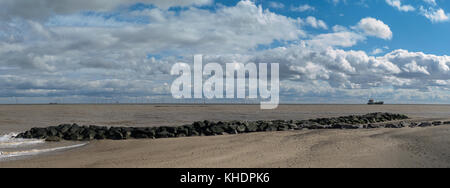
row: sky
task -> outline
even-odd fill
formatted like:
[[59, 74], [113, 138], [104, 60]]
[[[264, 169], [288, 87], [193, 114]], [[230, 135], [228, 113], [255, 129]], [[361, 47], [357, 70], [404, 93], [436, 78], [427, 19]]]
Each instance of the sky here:
[[0, 0], [0, 103], [12, 104], [19, 103], [115, 103], [178, 102], [171, 97], [170, 86], [176, 77], [169, 74], [173, 64], [180, 62], [192, 64], [194, 54], [204, 54], [204, 63], [280, 63], [280, 99], [282, 103], [332, 103], [361, 104], [372, 98], [394, 104], [450, 104], [450, 2], [445, 0], [241, 0], [36, 0]]

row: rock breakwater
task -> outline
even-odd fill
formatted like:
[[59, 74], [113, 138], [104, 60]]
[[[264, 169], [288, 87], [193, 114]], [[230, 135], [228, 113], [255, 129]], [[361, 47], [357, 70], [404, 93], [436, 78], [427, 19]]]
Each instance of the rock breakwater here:
[[450, 124], [450, 122], [424, 122], [420, 123], [394, 122], [393, 121], [405, 120], [409, 118], [405, 115], [386, 113], [372, 113], [359, 116], [350, 116], [331, 118], [323, 118], [307, 120], [278, 120], [256, 121], [233, 121], [225, 122], [201, 121], [186, 125], [175, 127], [166, 126], [158, 127], [112, 127], [89, 125], [91, 126], [80, 126], [76, 124], [65, 124], [44, 128], [33, 128], [25, 132], [19, 134], [16, 138], [35, 139], [46, 139], [46, 141], [59, 141], [63, 140], [76, 141], [84, 141], [110, 139], [114, 140], [135, 139], [146, 139], [167, 138], [180, 137], [203, 136], [209, 136], [229, 134], [237, 134], [259, 132], [297, 130], [310, 129], [349, 129], [392, 128], [436, 126], [446, 124]]

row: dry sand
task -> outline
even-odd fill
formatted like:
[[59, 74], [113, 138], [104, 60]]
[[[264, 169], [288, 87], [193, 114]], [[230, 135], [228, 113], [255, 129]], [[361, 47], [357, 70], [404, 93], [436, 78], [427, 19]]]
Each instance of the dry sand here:
[[276, 167], [412, 167], [450, 167], [450, 126], [409, 129], [343, 130], [303, 131], [260, 133], [244, 135], [233, 135], [210, 137], [177, 138], [173, 139], [112, 141], [95, 141], [84, 147], [60, 153], [47, 154], [29, 159], [5, 162], [0, 162], [0, 167], [171, 167], [220, 167], [245, 167]]
[[[83, 147], [62, 152], [50, 153], [19, 160], [0, 162], [0, 167], [450, 167], [450, 125], [441, 127], [419, 128], [357, 130], [324, 130], [277, 132], [236, 135], [147, 140], [107, 141], [94, 141]], [[0, 130], [5, 132], [25, 130], [33, 126], [47, 126], [67, 122], [76, 122], [82, 124], [145, 126], [177, 125], [203, 119], [217, 120], [243, 119], [247, 120], [264, 119], [305, 119], [319, 117], [329, 117], [353, 114], [363, 114], [371, 112], [387, 112], [404, 113], [416, 119], [431, 119], [450, 120], [450, 105], [394, 105], [376, 106], [354, 105], [298, 105], [282, 106], [276, 111], [260, 111], [257, 106], [181, 106], [105, 105], [101, 106], [87, 105], [58, 105], [54, 106], [42, 105], [33, 106], [0, 106]]]

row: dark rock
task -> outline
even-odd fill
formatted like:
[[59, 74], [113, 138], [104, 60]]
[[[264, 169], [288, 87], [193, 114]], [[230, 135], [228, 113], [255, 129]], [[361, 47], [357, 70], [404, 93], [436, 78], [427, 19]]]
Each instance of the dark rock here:
[[444, 122], [442, 123], [446, 125], [450, 124], [450, 121], [446, 121]]
[[390, 124], [385, 124], [384, 127], [387, 128], [402, 128], [404, 127], [399, 124], [395, 123], [388, 123]]
[[86, 129], [80, 134], [83, 136], [83, 140], [90, 141], [90, 140], [94, 140], [97, 134], [98, 133], [94, 130], [90, 129]]
[[58, 126], [57, 129], [60, 133], [64, 134], [70, 129], [72, 125], [68, 124], [62, 124]]
[[178, 127], [177, 130], [177, 137], [185, 137], [189, 135], [189, 129], [185, 127]]
[[212, 136], [217, 135], [210, 129], [212, 128], [205, 128], [201, 131], [201, 135], [206, 136]]
[[120, 140], [124, 139], [124, 137], [122, 133], [121, 128], [113, 127], [111, 127], [108, 132], [107, 138], [110, 139], [116, 140]]
[[289, 127], [290, 126], [285, 125], [281, 125], [280, 127], [279, 125], [277, 131], [286, 131], [290, 130]]
[[270, 122], [271, 123], [268, 123], [266, 128], [263, 130], [267, 132], [278, 131], [278, 127], [274, 125], [274, 124]]
[[133, 130], [133, 128], [121, 128], [121, 132], [123, 136], [123, 139], [129, 139], [133, 137], [131, 137]]
[[244, 133], [246, 130], [247, 126], [243, 124], [239, 124], [241, 125], [237, 125], [236, 130], [238, 133]]
[[84, 137], [78, 133], [69, 133], [63, 136], [65, 137], [62, 137], [66, 140], [76, 141], [80, 141], [84, 140]]
[[369, 129], [373, 129], [380, 128], [380, 125], [374, 124], [368, 124], [366, 127]]
[[[109, 128], [91, 125], [92, 126], [80, 126], [76, 124], [62, 124], [56, 127], [40, 128], [33, 128], [17, 135], [17, 138], [34, 138], [43, 139], [57, 137], [61, 139], [77, 141], [99, 139], [110, 139], [119, 140], [133, 138], [139, 139], [146, 138], [166, 138], [190, 136], [197, 136], [204, 135], [208, 136], [226, 134], [234, 134], [267, 131], [280, 131], [310, 129], [342, 129], [375, 128], [384, 127], [391, 128], [414, 127], [418, 125], [401, 122], [385, 124], [380, 126], [374, 124], [388, 121], [408, 119], [406, 115], [386, 113], [370, 113], [372, 114], [360, 115], [344, 116], [336, 118], [320, 118], [309, 120], [297, 121], [289, 120], [258, 121], [252, 122], [242, 121], [214, 122], [206, 120], [194, 122], [193, 124], [176, 127], [141, 128], [121, 127], [113, 127]], [[450, 124], [450, 122], [424, 122], [417, 126], [425, 127], [435, 125]]]
[[330, 128], [330, 126], [328, 125], [322, 125], [318, 123], [312, 122], [308, 122], [307, 124], [303, 124], [302, 127], [307, 129], [314, 130], [319, 129], [323, 129]]
[[401, 128], [408, 127], [412, 126], [411, 125], [411, 123], [407, 122], [403, 122], [403, 121], [399, 123], [399, 126], [401, 126]]
[[24, 138], [25, 137], [25, 133], [20, 133], [14, 138]]
[[201, 135], [198, 131], [194, 130], [193, 130], [189, 132], [189, 136], [200, 136]]
[[225, 131], [224, 126], [222, 125], [215, 125], [210, 128], [210, 129], [212, 133], [213, 134], [218, 135], [222, 135]]
[[50, 136], [58, 136], [59, 134], [59, 130], [58, 132], [57, 127], [50, 127], [48, 128], [47, 129], [47, 135]]
[[165, 131], [160, 131], [156, 133], [156, 138], [167, 138], [174, 137], [176, 136], [172, 133], [167, 132], [169, 131], [163, 130]]
[[432, 123], [428, 122], [425, 122], [421, 123], [417, 126], [420, 127], [428, 127], [432, 126]]
[[246, 132], [256, 132], [258, 131], [258, 127], [257, 123], [253, 122], [249, 123], [248, 124], [246, 127]]
[[340, 123], [342, 124], [336, 124], [332, 125], [332, 128], [335, 129], [358, 129], [361, 127], [357, 125], [348, 124], [344, 124]]
[[131, 137], [137, 139], [145, 139], [149, 138], [149, 133], [147, 129], [145, 128], [134, 128], [132, 132]]
[[409, 126], [410, 128], [414, 128], [418, 126], [418, 124], [414, 122], [411, 122]]
[[48, 142], [60, 142], [61, 140], [61, 138], [56, 136], [50, 136], [46, 138], [45, 141]]
[[94, 138], [98, 140], [103, 140], [107, 138], [107, 131], [103, 130], [98, 130], [97, 129], [96, 134]]
[[101, 127], [93, 126], [89, 128], [91, 129], [89, 130], [94, 130], [96, 134], [95, 133], [94, 139], [101, 140], [106, 139], [108, 135], [108, 128], [106, 127]]
[[177, 133], [177, 127], [166, 127], [166, 130], [170, 133], [174, 135], [178, 134]]
[[443, 124], [443, 122], [441, 121], [435, 121], [432, 123], [434, 126], [438, 126]]
[[32, 138], [41, 139], [45, 139], [47, 136], [47, 129], [43, 128], [32, 128], [30, 131]]
[[238, 125], [232, 124], [230, 125], [225, 125], [225, 132], [229, 134], [238, 134], [238, 131], [236, 130]]
[[194, 126], [196, 130], [202, 129], [207, 126], [205, 124], [204, 122], [203, 122], [194, 122], [193, 125]]

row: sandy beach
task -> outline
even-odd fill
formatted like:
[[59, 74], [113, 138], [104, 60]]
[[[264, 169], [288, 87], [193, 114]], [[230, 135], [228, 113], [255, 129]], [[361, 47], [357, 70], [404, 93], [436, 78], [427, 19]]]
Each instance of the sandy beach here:
[[[62, 151], [50, 152], [19, 159], [0, 161], [0, 167], [168, 167], [172, 168], [179, 167], [276, 167], [434, 167], [450, 167], [450, 126], [438, 127], [390, 129], [352, 130], [313, 130], [277, 132], [201, 137], [115, 141], [93, 141], [82, 147]], [[355, 105], [291, 105], [281, 106], [277, 111], [261, 111], [258, 106], [216, 106], [130, 105], [14, 105], [0, 106], [0, 133], [24, 131], [32, 127], [43, 127], [65, 123], [92, 124], [114, 126], [146, 126], [179, 125], [199, 120], [247, 120], [270, 119], [293, 119], [298, 120], [321, 117], [328, 117], [375, 112], [389, 112], [406, 114], [414, 120], [450, 120], [450, 105], [391, 105], [377, 106]]]

